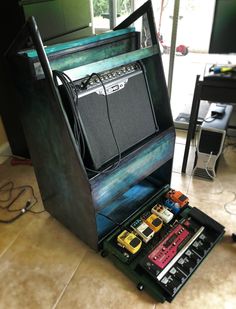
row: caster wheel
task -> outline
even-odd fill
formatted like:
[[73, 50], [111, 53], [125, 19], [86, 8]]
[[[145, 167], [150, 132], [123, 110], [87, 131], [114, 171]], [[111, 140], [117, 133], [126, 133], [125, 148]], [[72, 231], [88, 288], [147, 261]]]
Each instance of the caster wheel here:
[[101, 256], [105, 258], [106, 256], [107, 258], [108, 254], [106, 251], [102, 251], [101, 254]]
[[139, 291], [143, 291], [144, 289], [144, 285], [142, 283], [138, 283], [137, 288]]

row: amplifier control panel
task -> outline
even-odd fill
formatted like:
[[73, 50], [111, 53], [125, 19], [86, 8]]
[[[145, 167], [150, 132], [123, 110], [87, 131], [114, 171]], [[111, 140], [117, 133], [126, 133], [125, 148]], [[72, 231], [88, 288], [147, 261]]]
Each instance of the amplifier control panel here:
[[[79, 94], [81, 94], [86, 91], [86, 92], [95, 88], [100, 87], [102, 87], [101, 88], [103, 92], [103, 85], [108, 84], [116, 84], [112, 87], [114, 88], [108, 88], [118, 92], [119, 88], [124, 88], [125, 82], [126, 84], [126, 79], [137, 74], [143, 73], [142, 72], [141, 65], [137, 62], [134, 63], [132, 63], [111, 69], [111, 70], [99, 73], [93, 74], [89, 77], [84, 78], [75, 82], [75, 85]], [[109, 94], [109, 90], [108, 89], [107, 94]], [[83, 86], [86, 85], [86, 87]]]

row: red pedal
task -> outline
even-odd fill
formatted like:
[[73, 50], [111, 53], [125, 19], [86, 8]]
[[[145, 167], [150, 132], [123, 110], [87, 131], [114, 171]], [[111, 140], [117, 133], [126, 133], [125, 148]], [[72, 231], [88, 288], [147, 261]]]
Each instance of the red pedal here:
[[163, 269], [172, 259], [177, 253], [180, 245], [187, 237], [190, 233], [187, 231], [183, 225], [179, 224], [166, 237], [148, 256], [149, 260], [160, 268]]

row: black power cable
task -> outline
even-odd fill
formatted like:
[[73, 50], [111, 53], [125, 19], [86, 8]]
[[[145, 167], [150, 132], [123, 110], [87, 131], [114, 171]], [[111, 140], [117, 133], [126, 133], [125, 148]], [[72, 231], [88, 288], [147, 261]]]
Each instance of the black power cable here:
[[[0, 192], [5, 192], [9, 194], [7, 198], [5, 199], [0, 199], [0, 202], [8, 202], [11, 198], [12, 194], [12, 190], [14, 186], [13, 182], [11, 181], [9, 181], [7, 182], [1, 186], [0, 187]], [[7, 188], [10, 187], [9, 189], [5, 189], [3, 188]]]
[[56, 77], [61, 81], [62, 85], [63, 85], [69, 100], [70, 107], [72, 112], [73, 120], [73, 130], [76, 142], [82, 157], [83, 158], [84, 158], [85, 152], [85, 144], [80, 123], [79, 116], [76, 109], [78, 104], [78, 93], [76, 87], [70, 77], [63, 72], [54, 69], [53, 73], [56, 84], [58, 85]]
[[[22, 210], [20, 209], [16, 209], [12, 210], [11, 207], [20, 196], [25, 192], [25, 188], [23, 188], [23, 190], [22, 188], [12, 200], [11, 198], [11, 200], [8, 204], [4, 206], [0, 205], [0, 208], [3, 209], [7, 209], [7, 211], [12, 212]], [[11, 193], [14, 189], [14, 186], [13, 189], [12, 188]]]
[[32, 206], [30, 201], [27, 201], [24, 207], [17, 211], [20, 211], [19, 214], [18, 214], [14, 217], [10, 219], [6, 220], [4, 220], [0, 219], [0, 223], [6, 223], [6, 224], [14, 222], [16, 220], [29, 210]]
[[[80, 152], [83, 160], [85, 157], [85, 142], [81, 125], [81, 122], [79, 118], [79, 113], [77, 112], [78, 104], [78, 92], [76, 87], [74, 83], [67, 74], [61, 71], [55, 70], [54, 69], [53, 74], [58, 87], [57, 78], [58, 77], [64, 87], [68, 97], [73, 117], [74, 127], [73, 129], [75, 138]], [[96, 76], [100, 82], [103, 88], [104, 92], [106, 105], [107, 115], [112, 134], [117, 150], [118, 160], [116, 163], [107, 169], [102, 171], [100, 170], [96, 170], [89, 168], [85, 166], [85, 169], [90, 172], [97, 174], [101, 174], [110, 172], [116, 169], [120, 165], [121, 159], [121, 152], [115, 135], [110, 116], [108, 97], [107, 93], [106, 88], [99, 74], [97, 73], [92, 73], [87, 80], [81, 83], [80, 88], [82, 90], [86, 90], [89, 83], [92, 77]]]
[[[4, 220], [0, 218], [0, 223], [11, 223], [13, 222], [27, 212], [30, 212], [34, 214], [38, 214], [44, 212], [45, 210], [38, 211], [34, 211], [31, 209], [38, 201], [35, 195], [33, 187], [29, 185], [16, 186], [15, 187], [13, 181], [9, 181], [4, 184], [0, 186], [0, 194], [7, 194], [7, 198], [1, 199], [0, 200], [1, 204], [0, 205], [0, 209], [6, 210], [9, 213], [15, 212], [13, 213], [20, 212], [12, 218]], [[13, 206], [18, 199], [25, 193], [28, 188], [31, 192], [31, 194], [32, 198], [27, 200], [26, 204], [21, 208], [13, 209]], [[13, 191], [15, 191], [18, 190], [20, 191], [13, 197]], [[33, 202], [31, 201], [32, 199], [33, 197]]]
[[[112, 135], [117, 149], [118, 161], [106, 171], [103, 171], [103, 173], [109, 172], [114, 170], [120, 165], [121, 159], [121, 153], [114, 131], [111, 121], [109, 106], [108, 97], [105, 85], [100, 76], [98, 73], [92, 73], [86, 81], [81, 84], [81, 88], [82, 90], [87, 89], [87, 87], [92, 77], [95, 76], [97, 77], [101, 84], [102, 85], [105, 97], [106, 106], [107, 114], [108, 121], [110, 126]], [[91, 171], [93, 171], [92, 169]], [[102, 173], [101, 171], [100, 173]]]

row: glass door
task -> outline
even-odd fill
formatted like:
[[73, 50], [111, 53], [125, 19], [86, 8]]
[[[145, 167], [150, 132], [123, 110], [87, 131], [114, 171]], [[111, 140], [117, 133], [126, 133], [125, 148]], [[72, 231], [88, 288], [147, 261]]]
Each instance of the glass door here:
[[[208, 53], [212, 24], [213, 20], [215, 0], [197, 0], [180, 0], [178, 27], [176, 42], [176, 50], [174, 64], [171, 98], [171, 104], [174, 121], [176, 127], [186, 129], [188, 126], [192, 104], [196, 78], [197, 75], [205, 75], [206, 65], [215, 60]], [[204, 101], [201, 105], [201, 109], [199, 112], [199, 120], [203, 119], [208, 111], [209, 103]]]
[[118, 24], [121, 22], [133, 12], [134, 8], [134, 0], [93, 0], [94, 22], [95, 33], [101, 33], [110, 29], [112, 29]]
[[[166, 80], [168, 86], [171, 103], [173, 117], [177, 124], [185, 126], [185, 122], [188, 123], [192, 102], [196, 76], [198, 74], [203, 74], [207, 63], [214, 61], [208, 53], [209, 44], [214, 10], [215, 0], [152, 0], [152, 3], [156, 25], [157, 34], [162, 54], [162, 58]], [[147, 0], [93, 0], [94, 8], [94, 24], [96, 33], [111, 29], [118, 24], [132, 12], [141, 6]]]

